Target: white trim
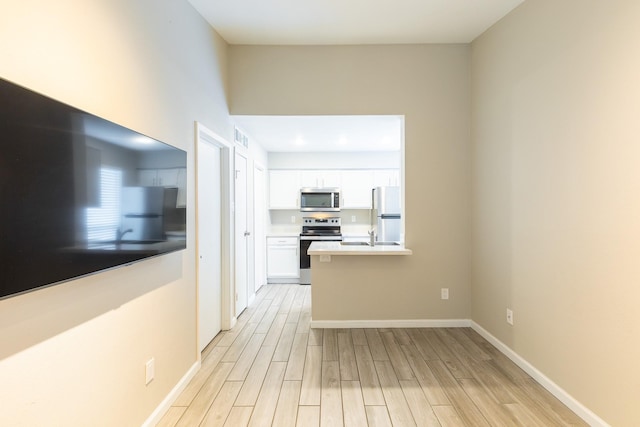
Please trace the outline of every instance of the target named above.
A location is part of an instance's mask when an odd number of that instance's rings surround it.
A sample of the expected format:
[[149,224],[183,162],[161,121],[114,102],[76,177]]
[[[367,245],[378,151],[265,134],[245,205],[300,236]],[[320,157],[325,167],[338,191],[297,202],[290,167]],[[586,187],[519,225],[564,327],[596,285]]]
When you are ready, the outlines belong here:
[[267,277],[267,284],[300,284],[300,278],[301,277],[297,276],[292,278],[278,277],[270,277],[272,278]]
[[248,255],[250,246],[247,239],[245,238],[246,247],[245,256],[247,262],[245,274],[246,282],[246,305],[238,312],[238,283],[237,279],[238,275],[237,255],[237,240],[238,232],[236,219],[238,211],[236,208],[237,204],[238,190],[236,185],[237,177],[237,156],[244,158],[246,167],[245,188],[244,192],[246,212],[245,211],[246,221],[246,229],[243,231],[249,231],[248,229],[250,224],[248,196],[249,196],[249,158],[247,149],[235,143],[232,155],[233,166],[231,175],[233,184],[233,195],[231,199],[233,204],[232,215],[233,219],[232,236],[234,244],[233,247],[233,273],[234,277],[233,296],[233,307],[236,318],[249,306],[250,297],[249,286],[249,263],[253,261]]
[[585,406],[578,401],[563,389],[513,350],[475,322],[471,320],[471,328],[479,334],[522,369],[541,385],[581,418],[592,427],[610,427],[610,425],[603,420]]
[[237,316],[236,318],[235,316],[231,318],[230,321],[229,329],[222,329],[225,330],[229,330],[233,328],[236,325],[237,321]]
[[198,359],[192,366],[151,414],[143,423],[141,427],[151,427],[157,425],[161,419],[184,390],[195,375],[201,367],[201,363]]
[[[267,197],[267,185],[266,178],[268,171],[260,162],[253,160],[253,215],[254,269],[254,296],[263,285],[267,283],[267,273],[266,268],[267,262],[266,247],[268,202]],[[255,261],[260,251],[263,265],[259,275],[255,268]],[[262,218],[262,235],[258,235],[256,224],[258,216]],[[261,193],[265,203],[261,206],[257,206],[256,196]],[[256,171],[262,171],[263,182],[256,182]]]
[[333,329],[352,328],[428,328],[451,327],[470,327],[470,319],[419,319],[399,320],[391,319],[389,320],[333,320],[317,321],[311,320],[310,325],[311,328],[329,328]]
[[[222,213],[221,221],[222,225],[222,273],[222,281],[221,298],[222,302],[221,313],[221,330],[229,330],[235,323],[235,299],[232,294],[235,288],[234,277],[234,262],[233,258],[234,252],[232,231],[233,229],[233,202],[232,198],[233,192],[233,151],[234,145],[230,143],[224,138],[210,130],[202,124],[196,121],[195,125],[196,131],[196,150],[199,142],[206,142],[221,148],[222,174],[222,184],[223,188],[222,201],[227,207]],[[197,204],[197,182],[196,184],[196,206]],[[196,211],[196,222],[198,220]]]

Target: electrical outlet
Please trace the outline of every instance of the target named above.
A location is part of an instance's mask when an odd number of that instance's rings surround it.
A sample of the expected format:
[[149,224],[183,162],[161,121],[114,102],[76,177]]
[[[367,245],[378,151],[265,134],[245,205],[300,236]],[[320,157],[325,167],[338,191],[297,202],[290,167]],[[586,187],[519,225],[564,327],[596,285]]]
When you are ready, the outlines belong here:
[[146,362],[145,367],[145,385],[147,385],[154,379],[155,373],[155,361],[153,357]]
[[351,222],[354,223],[356,222],[356,215],[352,215],[351,218]]
[[506,319],[507,323],[513,326],[514,325],[513,312],[511,309],[507,308],[506,313]]
[[449,288],[441,288],[441,299],[444,300],[448,300],[449,298]]
[[294,224],[295,224],[296,220],[296,218],[293,214],[291,217],[291,223]]

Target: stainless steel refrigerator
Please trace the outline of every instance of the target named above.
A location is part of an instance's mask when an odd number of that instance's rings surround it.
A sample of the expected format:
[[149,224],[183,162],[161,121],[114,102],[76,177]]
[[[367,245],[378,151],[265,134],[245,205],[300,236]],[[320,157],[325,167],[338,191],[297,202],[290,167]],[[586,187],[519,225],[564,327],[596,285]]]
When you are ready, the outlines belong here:
[[377,187],[372,190],[372,225],[376,234],[376,241],[381,242],[401,242],[401,198],[400,187]]
[[177,188],[151,187],[124,187],[122,193],[122,210],[123,214],[121,230],[121,240],[133,241],[165,240],[166,223],[166,218],[169,211],[176,208],[177,193]]

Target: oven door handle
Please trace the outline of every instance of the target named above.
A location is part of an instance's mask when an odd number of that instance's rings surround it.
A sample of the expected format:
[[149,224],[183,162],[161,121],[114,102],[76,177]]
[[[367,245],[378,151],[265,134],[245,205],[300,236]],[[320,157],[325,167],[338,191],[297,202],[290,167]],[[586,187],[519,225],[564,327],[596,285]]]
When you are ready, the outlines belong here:
[[300,240],[303,241],[342,241],[342,237],[330,236],[300,236]]

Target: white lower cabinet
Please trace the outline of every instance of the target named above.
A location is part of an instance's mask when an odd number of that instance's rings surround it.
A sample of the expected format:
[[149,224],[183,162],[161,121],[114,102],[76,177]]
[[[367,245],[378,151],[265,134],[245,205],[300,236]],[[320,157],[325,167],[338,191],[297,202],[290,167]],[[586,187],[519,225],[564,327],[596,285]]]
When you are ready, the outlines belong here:
[[299,279],[299,241],[298,237],[267,237],[267,279],[268,283],[286,283],[297,282]]

